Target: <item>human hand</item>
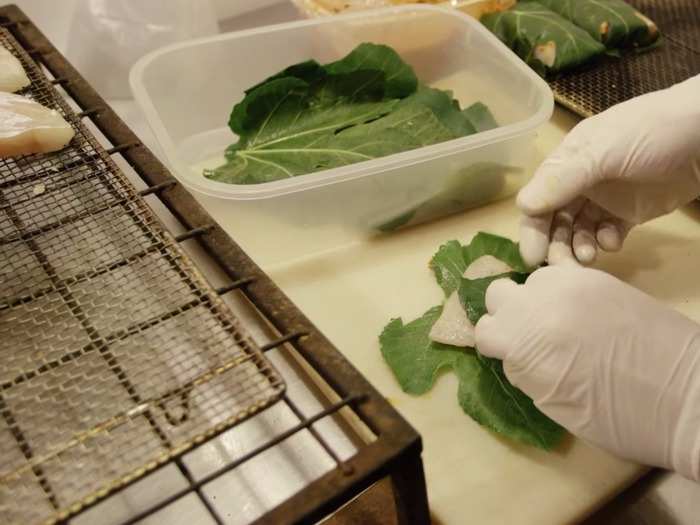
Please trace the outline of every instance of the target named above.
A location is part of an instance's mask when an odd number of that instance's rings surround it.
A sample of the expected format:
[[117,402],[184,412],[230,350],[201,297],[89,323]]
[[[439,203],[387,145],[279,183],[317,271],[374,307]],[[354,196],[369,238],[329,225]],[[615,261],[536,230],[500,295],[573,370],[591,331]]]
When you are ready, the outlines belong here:
[[576,435],[621,457],[652,465],[673,469],[690,478],[700,481],[700,325],[617,279],[601,271],[571,266],[550,266],[535,271],[523,286],[508,280],[495,280],[486,292],[487,313],[476,324],[476,346],[482,354],[502,360],[507,378],[530,397],[540,410]]
[[700,75],[667,89],[637,97],[581,122],[567,135],[563,142],[544,162],[518,196],[517,203],[524,215],[521,226],[520,243],[522,255],[526,263],[535,266],[548,258],[552,265],[574,257],[583,264],[590,264],[595,258],[599,247],[610,252],[619,250],[627,233],[632,226],[670,212],[700,195]]

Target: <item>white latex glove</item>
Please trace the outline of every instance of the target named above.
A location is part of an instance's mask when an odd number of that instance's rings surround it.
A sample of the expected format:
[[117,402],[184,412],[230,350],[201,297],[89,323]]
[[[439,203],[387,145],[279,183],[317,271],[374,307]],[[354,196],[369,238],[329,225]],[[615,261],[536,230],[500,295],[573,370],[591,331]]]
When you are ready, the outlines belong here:
[[509,380],[533,399],[539,409],[576,435],[621,457],[642,463],[672,469],[695,480],[700,480],[700,325],[604,272],[572,266],[550,266],[535,271],[522,286],[510,280],[496,280],[486,291],[487,312],[476,325],[476,346],[482,354],[503,360],[505,373]]
[[[628,231],[633,226],[670,212],[700,195],[700,75],[670,88],[635,98],[579,123],[539,168],[530,182],[520,192],[517,202],[524,215],[521,228],[520,243],[522,255],[526,263],[534,266],[545,260],[553,233],[552,221],[558,210],[564,209],[569,218],[560,218],[560,228],[568,224],[568,245],[581,263],[588,264],[595,259],[598,247],[610,251],[619,250]],[[566,233],[560,230],[560,244]]]

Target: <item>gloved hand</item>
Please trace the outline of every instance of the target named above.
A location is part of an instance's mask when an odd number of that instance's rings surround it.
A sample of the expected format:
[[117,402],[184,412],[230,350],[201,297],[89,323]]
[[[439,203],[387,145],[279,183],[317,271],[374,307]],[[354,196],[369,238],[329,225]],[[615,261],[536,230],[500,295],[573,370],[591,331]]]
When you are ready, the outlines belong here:
[[[595,259],[598,247],[610,251],[619,250],[628,231],[632,226],[670,212],[700,195],[700,75],[667,89],[641,96],[613,107],[598,115],[580,122],[539,168],[530,182],[519,193],[517,203],[524,214],[520,238],[521,251],[525,262],[533,266],[542,262],[547,255],[549,242],[558,226],[559,232],[554,244],[567,245],[568,251],[555,246],[553,264],[573,252],[580,262],[587,264]],[[563,210],[565,217],[556,217],[557,210]]]
[[533,399],[539,409],[576,435],[619,456],[642,463],[672,469],[689,478],[700,480],[700,325],[604,272],[572,266],[550,266],[535,271],[522,286],[510,280],[497,280],[487,289],[486,304],[488,311],[476,325],[476,346],[482,354],[503,360],[505,374],[510,381]]

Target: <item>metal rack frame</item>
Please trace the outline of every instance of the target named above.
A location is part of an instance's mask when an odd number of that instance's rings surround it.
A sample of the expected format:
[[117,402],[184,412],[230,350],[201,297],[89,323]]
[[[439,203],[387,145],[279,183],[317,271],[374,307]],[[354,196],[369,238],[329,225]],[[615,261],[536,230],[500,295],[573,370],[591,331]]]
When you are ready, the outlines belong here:
[[[188,482],[187,487],[169,496],[125,522],[135,523],[189,494],[196,494],[217,524],[224,522],[202,493],[203,486],[301,431],[307,430],[336,463],[336,467],[257,520],[256,524],[279,523],[313,523],[325,517],[384,477],[391,477],[399,523],[426,524],[430,522],[421,454],[422,446],[420,436],[314,326],[270,279],[235,243],[141,142],[137,137],[55,48],[18,7],[10,6],[0,7],[0,25],[9,31],[36,63],[46,68],[54,78],[51,82],[62,87],[81,110],[78,116],[90,120],[113,146],[105,151],[110,155],[120,155],[148,186],[139,195],[155,195],[187,231],[174,239],[179,242],[192,238],[231,282],[215,291],[221,295],[238,289],[281,336],[261,347],[263,351],[290,346],[338,396],[338,401],[327,403],[324,409],[307,417],[286,393],[281,398],[299,420],[298,424],[203,478],[195,479],[181,459],[185,451],[173,455],[171,461],[144,471],[142,476],[171,463],[175,464]],[[348,406],[377,438],[360,448],[354,456],[343,462],[326,439],[314,430],[313,424],[323,418],[336,413]],[[120,486],[81,506],[66,521],[137,481],[141,477],[131,479]]]

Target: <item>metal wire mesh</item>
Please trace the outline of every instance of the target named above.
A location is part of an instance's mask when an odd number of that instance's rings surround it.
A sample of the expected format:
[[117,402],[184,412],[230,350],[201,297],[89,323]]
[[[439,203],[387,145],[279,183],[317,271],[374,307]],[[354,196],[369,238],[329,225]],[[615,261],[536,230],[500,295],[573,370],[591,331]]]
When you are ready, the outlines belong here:
[[207,438],[274,403],[284,392],[283,381],[148,207],[32,60],[5,29],[0,29],[0,44],[17,55],[33,83],[22,94],[62,113],[75,129],[75,139],[60,152],[0,160],[0,514],[2,523],[51,522],[64,517]]
[[663,89],[700,73],[700,0],[629,0],[632,5],[655,21],[662,35],[662,40],[657,48],[642,53],[628,52],[621,58],[608,57],[590,67],[563,75],[550,83],[556,101],[583,117],[589,117],[625,100],[653,91]]

